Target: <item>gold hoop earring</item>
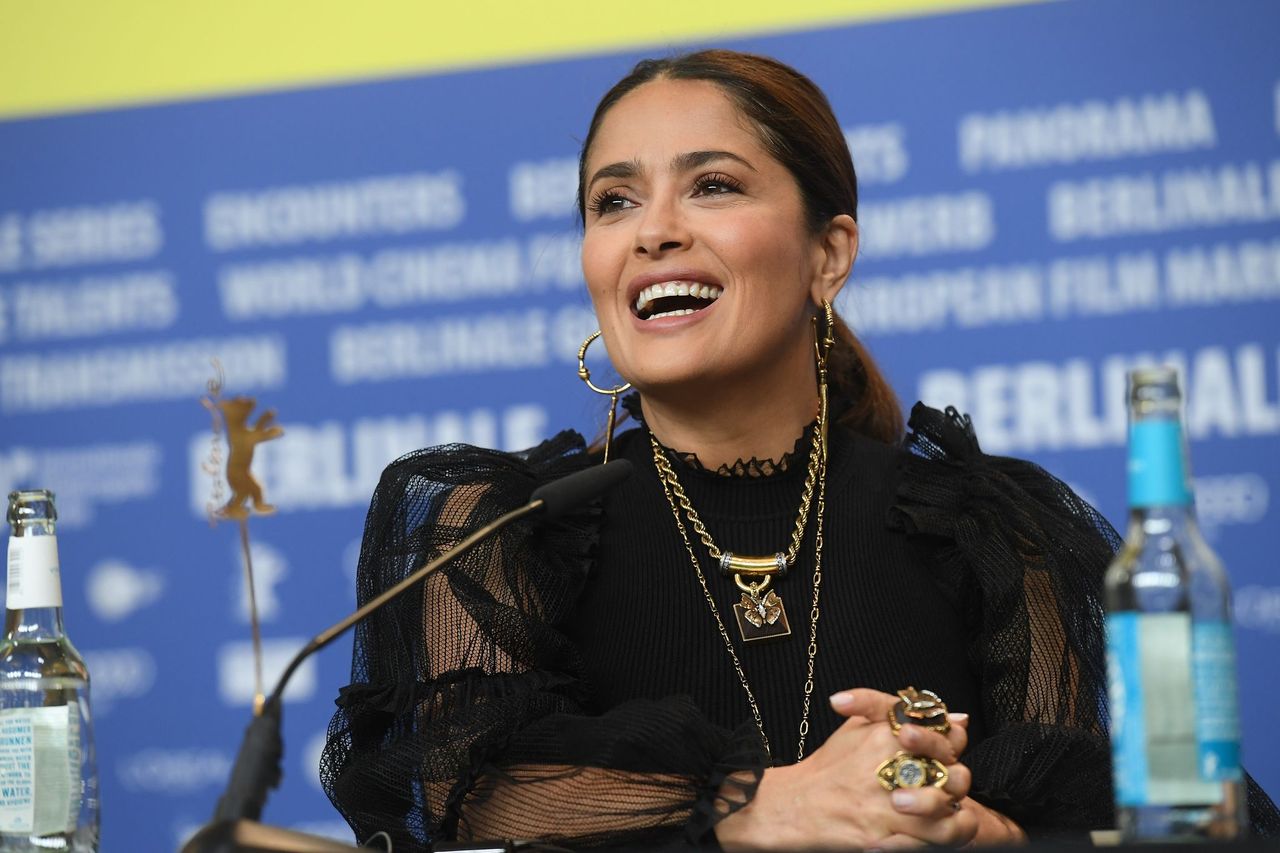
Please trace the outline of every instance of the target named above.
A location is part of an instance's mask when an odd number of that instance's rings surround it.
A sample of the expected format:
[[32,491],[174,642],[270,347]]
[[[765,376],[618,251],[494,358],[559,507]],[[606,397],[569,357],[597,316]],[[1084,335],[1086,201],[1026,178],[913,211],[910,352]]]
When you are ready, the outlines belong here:
[[632,385],[628,382],[610,389],[604,389],[597,386],[590,380],[590,371],[585,364],[585,357],[589,345],[601,336],[601,331],[597,330],[587,337],[578,350],[578,376],[588,387],[592,392],[611,397],[610,408],[606,426],[606,431],[603,462],[608,462],[613,432],[616,419],[616,412],[619,395],[629,390]]

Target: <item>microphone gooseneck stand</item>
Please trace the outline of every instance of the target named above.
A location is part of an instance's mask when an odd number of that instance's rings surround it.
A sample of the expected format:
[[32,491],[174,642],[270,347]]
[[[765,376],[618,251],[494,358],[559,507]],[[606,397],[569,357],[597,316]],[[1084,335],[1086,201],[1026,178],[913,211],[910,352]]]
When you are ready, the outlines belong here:
[[[340,842],[257,823],[271,789],[278,787],[282,777],[282,696],[291,676],[305,659],[331,643],[354,625],[498,531],[520,519],[537,514],[548,521],[604,493],[631,474],[630,462],[614,460],[567,476],[535,489],[528,503],[480,527],[448,551],[430,561],[334,625],[312,638],[290,661],[267,700],[247,728],[223,796],[219,799],[212,821],[196,833],[182,849],[182,853],[346,853],[360,849]],[[500,849],[490,844],[474,847],[450,845],[451,849]]]

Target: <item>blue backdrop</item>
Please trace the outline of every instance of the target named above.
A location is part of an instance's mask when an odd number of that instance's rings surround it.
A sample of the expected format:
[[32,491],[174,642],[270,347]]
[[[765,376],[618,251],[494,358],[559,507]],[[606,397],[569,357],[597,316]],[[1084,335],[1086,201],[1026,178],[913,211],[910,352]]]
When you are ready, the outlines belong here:
[[[639,57],[612,56],[0,124],[0,488],[44,484],[58,491],[67,623],[93,671],[106,850],[169,850],[209,816],[248,717],[253,677],[236,529],[208,526],[210,419],[198,403],[214,355],[226,366],[227,392],[252,394],[279,411],[287,437],[259,448],[257,470],[280,513],[252,521],[269,677],[305,639],[352,608],[354,562],[367,500],[383,465],[404,450],[449,440],[522,448],[566,425],[595,432],[604,410],[574,377],[575,348],[594,324],[578,270],[573,158],[596,98]],[[1073,484],[1118,525],[1124,524],[1124,370],[1142,360],[1173,359],[1184,366],[1200,515],[1235,585],[1247,763],[1272,791],[1280,790],[1280,748],[1269,710],[1280,702],[1273,674],[1280,618],[1274,491],[1280,489],[1280,229],[1280,5],[1253,2],[1052,3],[744,40],[730,46],[771,53],[809,73],[831,96],[861,172],[864,248],[842,308],[874,349],[906,404],[918,398],[971,411],[986,450],[1034,458]],[[344,834],[316,782],[316,761],[337,688],[348,680],[349,646],[345,641],[300,671],[286,707],[286,779],[264,815],[270,822]]]

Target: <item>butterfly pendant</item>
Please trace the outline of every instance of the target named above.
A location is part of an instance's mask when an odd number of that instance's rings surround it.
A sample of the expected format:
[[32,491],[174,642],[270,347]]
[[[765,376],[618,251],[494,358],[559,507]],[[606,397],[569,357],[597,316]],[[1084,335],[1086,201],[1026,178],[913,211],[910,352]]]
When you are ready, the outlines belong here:
[[791,632],[782,600],[775,591],[770,591],[761,598],[754,597],[747,593],[742,594],[740,602],[734,606],[734,611],[743,640],[747,642],[788,636]]

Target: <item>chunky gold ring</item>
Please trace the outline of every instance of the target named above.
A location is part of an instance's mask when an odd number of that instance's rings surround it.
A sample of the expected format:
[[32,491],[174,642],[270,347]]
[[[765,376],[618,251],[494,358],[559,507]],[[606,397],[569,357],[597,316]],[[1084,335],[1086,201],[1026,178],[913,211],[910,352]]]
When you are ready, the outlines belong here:
[[882,787],[889,791],[899,788],[921,788],[927,786],[942,787],[948,779],[948,773],[944,765],[935,759],[912,755],[900,750],[896,755],[879,765],[876,772],[878,780]]
[[917,725],[944,734],[950,731],[951,726],[947,716],[947,707],[937,694],[928,690],[918,690],[911,685],[897,693],[899,700],[888,712],[888,719],[894,733],[897,734],[904,725]]

